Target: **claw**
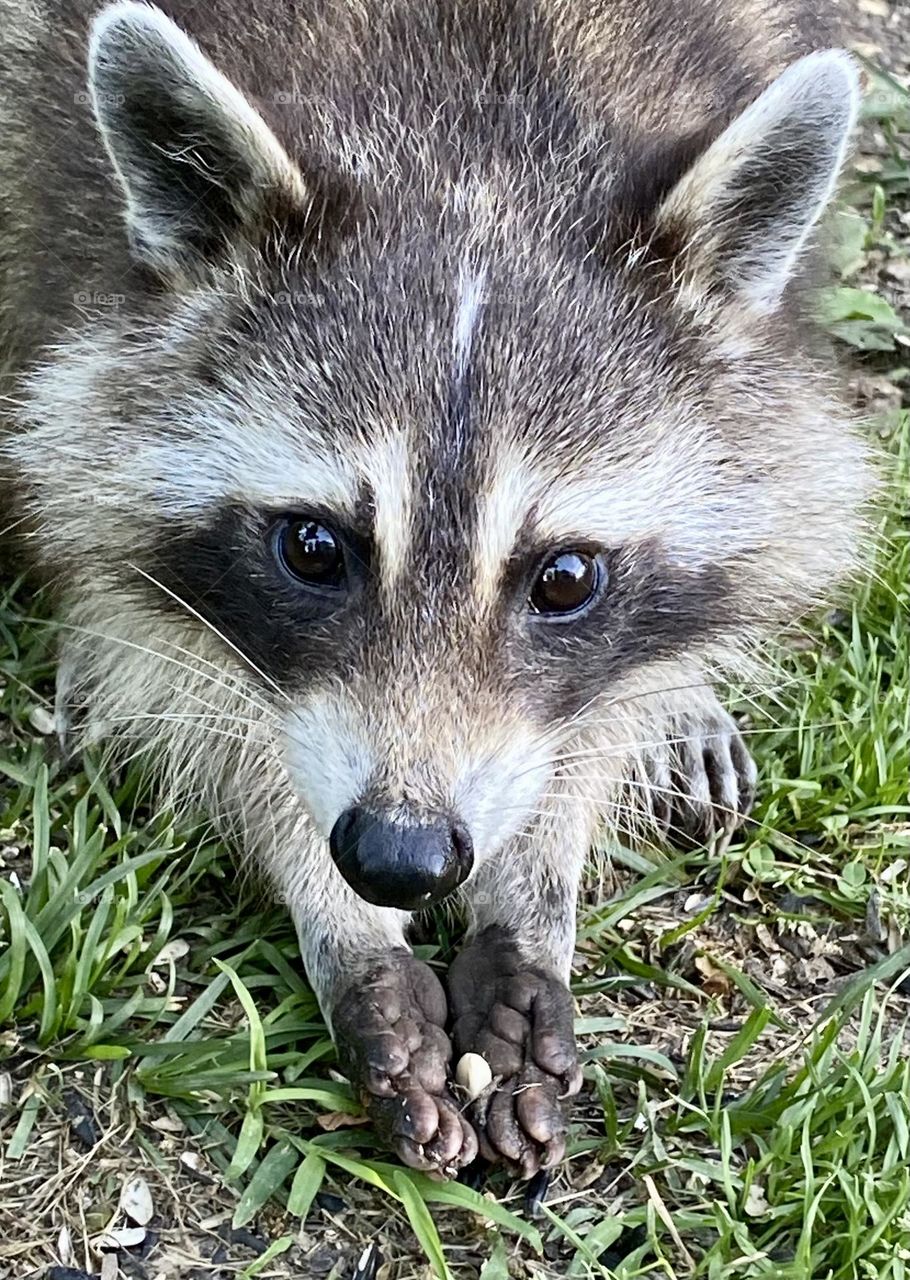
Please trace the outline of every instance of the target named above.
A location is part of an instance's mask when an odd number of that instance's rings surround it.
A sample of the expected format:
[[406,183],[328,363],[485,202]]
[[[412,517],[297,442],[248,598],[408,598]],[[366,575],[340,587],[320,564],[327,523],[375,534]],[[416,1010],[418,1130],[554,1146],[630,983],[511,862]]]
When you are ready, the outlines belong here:
[[654,825],[660,835],[684,846],[706,844],[715,836],[731,836],[749,813],[755,798],[756,770],[735,720],[717,704],[713,713],[690,718],[683,717],[673,726],[663,747],[655,750],[647,762],[647,780],[650,785],[649,802]]

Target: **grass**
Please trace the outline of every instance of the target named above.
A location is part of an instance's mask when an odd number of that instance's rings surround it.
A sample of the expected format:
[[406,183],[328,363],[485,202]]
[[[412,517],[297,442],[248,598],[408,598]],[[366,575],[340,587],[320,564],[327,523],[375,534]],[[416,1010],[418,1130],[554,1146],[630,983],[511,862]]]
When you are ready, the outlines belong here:
[[[613,896],[581,910],[576,988],[588,1084],[574,1123],[569,1163],[540,1208],[499,1174],[483,1189],[434,1182],[385,1161],[334,1066],[332,1046],[300,968],[292,929],[268,903],[237,894],[232,865],[210,835],[155,812],[136,773],[108,774],[92,759],[64,766],[44,733],[52,691],[51,630],[34,602],[12,584],[0,598],[0,1072],[13,1105],[0,1112],[0,1274],[31,1275],[52,1261],[96,1267],[93,1239],[117,1222],[123,1170],[141,1171],[155,1189],[159,1247],[211,1260],[213,1239],[233,1275],[350,1275],[369,1244],[360,1275],[382,1260],[387,1276],[511,1276],[904,1279],[910,1266],[910,1087],[906,1027],[910,962],[910,512],[910,421],[893,412],[877,423],[898,482],[882,521],[883,549],[875,577],[803,642],[781,654],[780,689],[749,706],[764,786],[753,826],[724,857],[615,851],[620,881]],[[880,79],[868,110],[886,140],[881,167],[856,181],[839,251],[844,282],[829,300],[829,323],[882,385],[907,378],[903,328],[889,300],[867,288],[871,263],[908,256],[897,211],[910,188],[907,99]]]

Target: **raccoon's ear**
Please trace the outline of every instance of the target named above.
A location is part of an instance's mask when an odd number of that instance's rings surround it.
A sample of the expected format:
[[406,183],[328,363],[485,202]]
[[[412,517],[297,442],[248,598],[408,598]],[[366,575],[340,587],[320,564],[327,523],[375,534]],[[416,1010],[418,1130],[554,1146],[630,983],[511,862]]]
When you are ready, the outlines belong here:
[[126,218],[133,251],[141,262],[164,274],[199,270],[218,256],[232,240],[262,229],[271,219],[307,203],[303,177],[261,117],[180,28],[156,7],[124,0],[102,10],[93,23],[89,55],[89,85],[97,123],[126,196]]
[[683,246],[697,290],[719,286],[755,311],[767,313],[775,308],[798,263],[811,232],[834,192],[859,104],[859,78],[853,61],[844,51],[832,50],[808,55],[791,65],[706,150],[664,200],[657,215],[657,227]]

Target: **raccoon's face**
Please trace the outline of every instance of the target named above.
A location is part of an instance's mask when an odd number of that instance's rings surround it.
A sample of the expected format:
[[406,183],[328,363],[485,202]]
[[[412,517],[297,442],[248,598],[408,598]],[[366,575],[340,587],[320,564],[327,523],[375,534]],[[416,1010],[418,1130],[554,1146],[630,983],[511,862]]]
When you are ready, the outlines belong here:
[[855,75],[843,54],[818,55],[794,66],[720,136],[615,245],[592,228],[611,191],[557,193],[548,209],[528,208],[503,178],[466,177],[438,190],[336,190],[309,184],[256,113],[156,9],[124,3],[101,14],[93,40],[93,88],[101,127],[126,191],[134,252],[168,283],[159,325],[94,343],[90,397],[103,407],[81,462],[108,496],[80,536],[95,557],[141,587],[154,609],[187,611],[222,637],[226,662],[240,660],[274,710],[289,783],[331,847],[340,871],[369,902],[415,908],[449,891],[532,819],[566,770],[562,760],[573,742],[611,742],[609,707],[642,696],[682,659],[698,668],[806,601],[851,558],[855,523],[831,517],[833,484],[851,513],[862,481],[859,447],[838,437],[839,457],[809,455],[795,476],[787,437],[811,442],[826,406],[797,387],[798,368],[779,335],[778,303],[836,178],[855,107]]

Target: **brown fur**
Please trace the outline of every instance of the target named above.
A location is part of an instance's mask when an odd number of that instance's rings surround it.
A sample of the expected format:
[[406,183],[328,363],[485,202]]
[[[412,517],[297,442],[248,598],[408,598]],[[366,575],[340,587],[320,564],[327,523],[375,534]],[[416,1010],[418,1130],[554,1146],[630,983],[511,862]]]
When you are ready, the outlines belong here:
[[[235,88],[161,23],[97,41],[93,88],[108,157],[84,85],[91,4],[70,0],[28,7],[0,0],[0,338],[10,439],[5,456],[31,517],[30,558],[58,580],[62,634],[60,717],[83,707],[82,734],[148,751],[170,795],[206,807],[273,878],[298,924],[305,961],[328,1014],[346,981],[404,939],[405,914],[359,901],[328,859],[327,837],[342,808],[357,801],[411,824],[427,813],[451,813],[471,832],[478,868],[464,891],[474,930],[505,929],[529,964],[564,980],[572,957],[574,892],[592,834],[631,778],[656,816],[665,781],[682,772],[691,813],[730,816],[749,802],[751,771],[709,686],[723,673],[752,671],[768,634],[821,601],[863,558],[863,506],[872,484],[866,449],[812,335],[803,293],[816,218],[832,192],[855,105],[855,77],[843,55],[809,60],[760,95],[795,60],[832,39],[813,5],[786,2],[481,0],[274,4],[259,13],[233,3],[163,5]],[[330,608],[282,577],[269,540],[280,516],[313,512],[345,532],[352,564],[345,604]],[[608,588],[596,607],[569,624],[532,618],[524,605],[547,555],[576,544],[595,549]]]

